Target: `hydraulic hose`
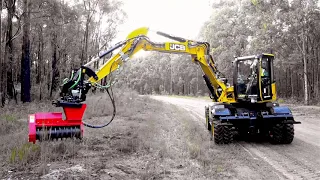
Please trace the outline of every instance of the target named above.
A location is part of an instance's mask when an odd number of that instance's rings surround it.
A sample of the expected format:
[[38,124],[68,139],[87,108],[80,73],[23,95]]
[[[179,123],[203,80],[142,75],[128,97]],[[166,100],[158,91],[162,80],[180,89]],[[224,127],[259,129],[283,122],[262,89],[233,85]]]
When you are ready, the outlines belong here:
[[102,128],[108,126],[113,120],[116,114],[116,108],[114,99],[112,89],[111,91],[111,95],[110,93],[108,89],[107,88],[107,92],[109,96],[113,106],[113,110],[114,108],[112,116],[108,123],[100,125],[94,125],[84,122],[83,121],[84,126],[92,128]]
[[[87,127],[94,128],[102,128],[107,126],[111,124],[111,123],[114,119],[116,114],[116,110],[115,101],[113,94],[112,87],[113,83],[110,82],[112,81],[110,80],[108,84],[105,86],[103,86],[97,83],[96,84],[99,88],[103,88],[107,90],[108,95],[111,101],[113,108],[113,113],[111,118],[108,123],[100,125],[94,125],[87,123],[83,121],[83,125]],[[110,67],[110,73],[112,68],[112,66],[113,68],[113,66],[114,61]],[[111,72],[110,76],[109,76],[111,80],[111,75],[112,74]],[[109,87],[111,92],[110,94],[109,89]]]
[[[112,122],[115,117],[116,113],[116,109],[115,102],[113,94],[112,87],[111,79],[106,86],[99,85],[101,84],[95,83],[95,85],[99,88],[101,88],[106,89],[110,99],[112,103],[113,109],[113,113],[111,118],[108,123],[100,125],[94,125],[84,122],[83,123],[84,126],[92,128],[102,128],[107,126]],[[114,47],[107,51],[101,55],[100,54],[100,58],[101,58],[112,52],[122,46],[129,41],[133,39],[139,38],[142,37],[146,37],[144,36],[139,36],[137,37],[136,37],[128,39],[125,41],[118,44]],[[131,53],[136,48],[132,48],[128,51]],[[110,67],[110,73],[112,68],[113,67],[113,63],[115,63],[114,61]],[[137,41],[133,46],[135,47],[137,43]],[[112,78],[111,77],[112,72],[109,77]],[[110,92],[109,90],[110,88]]]

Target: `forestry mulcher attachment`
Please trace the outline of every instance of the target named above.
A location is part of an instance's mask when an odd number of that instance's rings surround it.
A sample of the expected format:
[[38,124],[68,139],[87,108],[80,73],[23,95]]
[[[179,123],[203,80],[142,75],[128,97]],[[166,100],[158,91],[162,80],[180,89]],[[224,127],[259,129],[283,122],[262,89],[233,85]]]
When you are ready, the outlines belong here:
[[[172,42],[156,43],[151,41],[146,35],[150,29],[143,27],[132,31],[125,40],[118,43],[113,47],[77,70],[73,71],[70,79],[65,79],[60,92],[60,99],[54,102],[55,105],[64,109],[65,119],[62,118],[63,113],[59,112],[47,113],[37,113],[29,115],[29,141],[34,143],[38,140],[47,139],[53,139],[74,137],[79,138],[83,138],[83,126],[94,128],[101,128],[107,126],[113,119],[115,115],[115,105],[112,93],[109,89],[112,83],[111,81],[105,86],[96,83],[104,78],[108,77],[131,58],[135,54],[140,50],[179,54],[187,54],[191,56],[191,60],[202,69],[204,80],[210,92],[210,97],[215,102],[205,107],[206,128],[210,131],[210,135],[216,144],[222,144],[231,143],[235,135],[244,136],[262,134],[270,138],[271,142],[276,143],[291,143],[294,137],[294,129],[293,124],[300,123],[295,121],[289,108],[284,106],[280,106],[275,102],[276,98],[276,89],[273,71],[273,63],[274,55],[270,54],[261,54],[252,56],[240,57],[235,58],[234,65],[234,71],[233,86],[230,86],[223,74],[217,70],[216,66],[212,57],[209,53],[210,49],[209,43],[190,40],[174,36],[161,32],[157,32],[157,34],[173,40]],[[109,122],[103,125],[96,126],[83,122],[82,119],[86,106],[85,102],[87,93],[91,87],[102,88],[106,89],[113,104],[114,110],[113,116]],[[111,57],[95,72],[88,67],[98,60],[107,56]],[[86,74],[89,78],[85,79]]]

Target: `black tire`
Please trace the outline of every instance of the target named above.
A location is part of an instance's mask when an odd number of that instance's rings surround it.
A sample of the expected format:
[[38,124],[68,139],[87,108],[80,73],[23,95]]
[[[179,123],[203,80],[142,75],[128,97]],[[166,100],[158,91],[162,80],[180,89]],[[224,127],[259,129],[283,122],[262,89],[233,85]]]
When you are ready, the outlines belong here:
[[214,142],[217,144],[227,144],[232,143],[233,139],[233,135],[231,131],[231,127],[217,124],[218,123],[214,123],[214,128],[212,130],[212,134],[214,138]]
[[281,143],[288,144],[292,143],[292,142],[294,138],[294,125],[292,124],[285,124],[283,128],[283,142]]
[[273,144],[281,144],[283,140],[283,125],[281,124],[276,124],[271,128],[270,133],[270,142]]
[[209,108],[206,107],[205,110],[206,125],[207,130],[211,131],[211,124],[209,122]]
[[223,126],[224,128],[224,143],[227,144],[234,142],[233,141],[233,134],[231,130],[231,126]]
[[288,144],[292,143],[292,142],[294,138],[294,128],[293,124],[277,124],[273,126],[271,130],[271,136],[270,134],[271,143],[274,144]]

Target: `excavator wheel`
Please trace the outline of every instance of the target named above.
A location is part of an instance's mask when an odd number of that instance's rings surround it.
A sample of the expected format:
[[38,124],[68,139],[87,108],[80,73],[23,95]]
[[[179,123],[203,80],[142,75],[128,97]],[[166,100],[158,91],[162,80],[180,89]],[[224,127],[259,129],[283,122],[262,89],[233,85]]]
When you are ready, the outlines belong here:
[[205,113],[206,123],[206,127],[210,132],[211,130],[211,124],[209,122],[209,108],[207,107],[205,107]]
[[214,142],[217,144],[227,144],[232,143],[233,139],[233,135],[230,126],[222,125],[219,124],[215,122],[213,127],[211,131],[214,138]]
[[270,140],[272,144],[289,144],[293,141],[294,137],[294,128],[293,124],[276,124],[271,128]]
[[271,128],[270,135],[270,142],[273,144],[280,144],[282,141],[283,137],[282,133],[283,125],[281,124],[276,124]]
[[294,125],[292,124],[284,124],[283,131],[283,143],[285,144],[289,144],[293,141],[294,137]]

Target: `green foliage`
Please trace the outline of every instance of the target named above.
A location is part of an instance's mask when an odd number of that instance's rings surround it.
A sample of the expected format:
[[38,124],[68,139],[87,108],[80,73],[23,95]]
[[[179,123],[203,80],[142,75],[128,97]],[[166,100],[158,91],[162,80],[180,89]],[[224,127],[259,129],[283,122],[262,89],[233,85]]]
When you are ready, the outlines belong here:
[[263,23],[263,28],[266,32],[268,25],[267,23]]
[[11,163],[23,163],[21,164],[27,163],[31,160],[35,159],[33,158],[38,158],[38,157],[40,153],[40,149],[41,149],[39,145],[34,144],[30,143],[26,143],[21,146],[13,149],[12,148],[11,155],[9,161]]
[[[277,83],[277,95],[280,97],[301,99],[305,91],[303,86],[308,86],[310,97],[320,97],[320,76],[319,69],[320,47],[318,43],[320,40],[320,13],[317,6],[318,1],[296,0],[273,1],[245,0],[239,1],[227,0],[214,4],[211,17],[202,27],[200,37],[210,43],[212,56],[219,70],[228,78],[232,85],[232,62],[235,56],[243,56],[262,53],[271,53],[275,54],[275,79]],[[171,55],[160,53],[150,53],[149,56],[137,58],[137,61],[130,61],[125,70],[119,77],[120,81],[142,94],[154,94],[197,95],[205,95],[208,91],[201,76],[200,68],[196,66],[190,61],[190,57],[181,55]],[[312,79],[305,81],[309,83],[304,85],[304,80],[303,73]],[[305,66],[302,62],[303,57],[307,57],[307,62]],[[308,72],[303,72],[303,67],[307,66]]]
[[[23,1],[16,1],[11,9],[3,5],[3,11],[10,13],[3,20],[3,22],[11,22],[5,19],[12,16],[19,17],[19,22],[12,22],[12,27],[8,27],[6,23],[2,25],[2,35],[12,29],[12,34],[17,36],[10,37],[13,44],[9,49],[14,49],[14,54],[8,54],[11,60],[4,56],[4,47],[10,43],[3,45],[2,52],[2,58],[7,69],[14,69],[13,74],[6,78],[13,77],[15,88],[18,92],[17,100],[25,96],[23,83],[20,85],[21,68],[25,67],[21,61],[22,52],[28,52],[30,57],[30,67],[31,95],[32,101],[56,98],[58,87],[65,77],[69,77],[70,70],[78,68],[102,50],[108,48],[118,32],[118,26],[122,24],[126,18],[126,14],[122,9],[122,2],[117,0],[89,0],[77,1],[73,0],[69,1],[52,0],[48,1],[38,0],[28,0],[30,8],[25,8]],[[30,11],[30,23],[24,15],[29,14],[27,9]],[[2,84],[1,88],[6,88],[2,85],[8,81],[0,78]],[[30,46],[25,44],[22,47],[22,42],[26,43],[30,40]],[[5,68],[0,67],[0,74],[2,73]],[[6,104],[14,102],[10,101],[4,101]],[[15,12],[7,11],[14,8]],[[21,30],[26,27],[26,32]],[[7,98],[13,99],[12,96]],[[30,48],[27,51],[26,47]],[[11,0],[6,3],[14,1]]]
[[206,88],[203,80],[201,76],[202,75],[201,70],[198,66],[192,63],[190,56],[186,55],[182,55],[168,54],[158,52],[154,52],[145,57],[140,57],[136,58],[131,61],[126,63],[125,67],[121,73],[117,78],[119,81],[119,83],[134,89],[141,94],[178,94],[182,95],[197,94],[200,92],[204,95],[203,91],[204,92],[208,92]]
[[[211,19],[202,27],[201,36],[211,44],[213,56],[219,66],[218,68],[226,74],[231,74],[231,65],[230,61],[233,55],[241,56],[266,52],[275,54],[276,58],[275,63],[275,75],[277,84],[278,96],[283,97],[292,97],[302,99],[304,91],[303,85],[304,81],[302,76],[304,64],[302,62],[303,54],[307,59],[307,76],[313,80],[308,80],[308,89],[311,89],[311,97],[320,97],[320,80],[319,65],[320,49],[317,42],[320,42],[320,12],[315,9],[320,9],[317,5],[318,1],[296,0],[290,1],[286,0],[282,1],[273,1],[245,0],[240,3],[231,0],[227,0],[222,3],[214,5]],[[303,43],[306,47],[303,51]]]
[[251,3],[256,6],[258,5],[259,1],[260,0],[251,0]]
[[[202,27],[199,36],[211,44],[211,52],[218,69],[232,82],[232,61],[234,57],[265,52],[276,54],[275,71],[279,96],[302,98],[304,90],[303,86],[309,86],[310,99],[317,99],[320,95],[319,59],[320,55],[320,47],[318,43],[320,39],[320,14],[317,0],[313,1],[301,0],[266,1],[258,0],[243,0],[239,1],[225,0],[213,4],[211,16]],[[36,9],[31,15],[30,33],[31,45],[31,55],[32,99],[46,98],[54,85],[69,75],[70,69],[79,67],[81,63],[83,64],[100,50],[108,47],[116,35],[119,25],[125,20],[126,14],[121,8],[121,1],[103,1],[95,0],[73,1],[69,3],[65,1],[48,1],[34,0],[31,4],[31,9]],[[199,67],[192,63],[189,56],[158,53],[151,53],[146,57],[141,57],[127,63],[121,75],[117,77],[119,83],[136,90],[142,94],[161,94],[206,95],[208,90],[201,76],[202,72]],[[15,38],[15,44],[17,50],[13,69],[17,68],[21,46],[21,38]],[[21,16],[21,2],[17,0],[17,15]],[[305,85],[301,74],[306,74],[310,78]],[[56,56],[56,68],[52,69],[54,53]],[[57,77],[52,78],[52,71],[57,72]],[[95,67],[104,63],[105,59],[97,63]],[[18,69],[12,77],[19,77]],[[307,66],[308,72],[303,72],[303,67]],[[305,57],[307,59],[304,65],[301,60]],[[16,22],[13,28],[18,30]],[[55,36],[57,42],[52,42]]]
[[17,118],[14,114],[5,114],[1,116],[0,115],[0,120],[10,121],[14,121],[18,119]]
[[7,134],[11,134],[13,132],[21,130],[21,126],[25,126],[26,125],[22,122],[17,120],[17,116],[14,112],[11,114],[4,114],[0,116],[0,136],[7,135]]
[[283,98],[279,98],[278,101],[278,103],[284,103],[285,102]]

